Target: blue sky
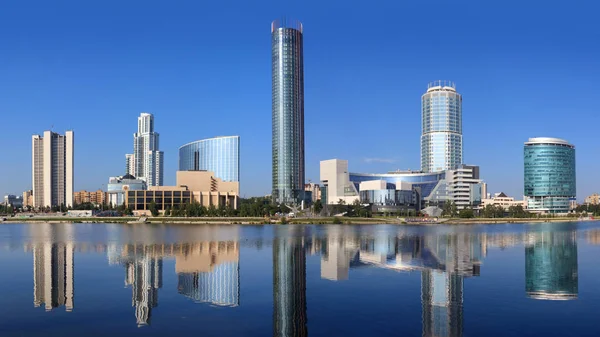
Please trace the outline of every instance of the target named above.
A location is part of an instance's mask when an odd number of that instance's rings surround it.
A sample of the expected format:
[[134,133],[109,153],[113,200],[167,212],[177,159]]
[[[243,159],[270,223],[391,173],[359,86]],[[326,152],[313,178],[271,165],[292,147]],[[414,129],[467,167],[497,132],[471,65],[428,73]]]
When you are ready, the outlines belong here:
[[383,172],[396,169],[420,168],[420,98],[430,81],[441,79],[453,80],[463,97],[464,162],[479,165],[490,191],[522,196],[523,167],[522,148],[528,137],[545,136],[564,138],[577,145],[578,199],[600,190],[597,132],[600,121],[596,83],[600,77],[600,37],[596,14],[600,6],[595,1],[557,2],[519,1],[304,1],[295,3],[280,1],[65,1],[4,0],[0,6],[0,97],[2,160],[0,167],[0,193],[19,193],[31,187],[31,136],[53,127],[56,132],[75,129],[75,189],[98,190],[110,177],[124,173],[125,154],[131,152],[137,117],[141,111],[153,112],[165,157],[165,184],[174,184],[178,147],[190,141],[221,135],[241,135],[241,190],[246,197],[271,193],[271,116],[270,21],[284,15],[302,20],[305,30],[305,131],[307,180],[319,181],[319,160],[335,158],[349,159],[351,172]]

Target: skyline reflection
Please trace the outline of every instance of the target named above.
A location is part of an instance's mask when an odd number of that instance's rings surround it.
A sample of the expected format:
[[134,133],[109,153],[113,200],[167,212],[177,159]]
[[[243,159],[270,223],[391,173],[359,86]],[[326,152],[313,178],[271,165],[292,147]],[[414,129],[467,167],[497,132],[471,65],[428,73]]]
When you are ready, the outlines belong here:
[[[240,270],[240,262],[245,250],[259,250],[270,245],[272,257],[272,330],[273,336],[308,336],[311,293],[307,293],[307,260],[315,256],[320,278],[332,283],[351,282],[355,269],[378,268],[390,273],[420,273],[420,293],[410,295],[420,299],[422,336],[462,336],[464,329],[464,295],[469,292],[464,280],[485,273],[484,262],[491,248],[497,252],[522,246],[525,256],[525,297],[533,299],[578,299],[579,293],[577,225],[533,225],[519,232],[446,231],[390,226],[379,228],[364,226],[278,226],[257,229],[252,238],[240,240],[241,226],[182,228],[171,230],[162,226],[107,226],[106,238],[95,243],[81,234],[85,225],[63,224],[33,224],[26,227],[30,239],[24,243],[25,251],[31,253],[33,261],[33,305],[49,311],[63,306],[68,313],[75,310],[76,285],[74,281],[77,267],[74,262],[79,253],[106,254],[108,265],[123,268],[125,287],[131,288],[131,300],[137,327],[151,325],[153,315],[159,315],[159,293],[164,291],[163,274],[175,275],[175,290],[170,284],[168,292],[175,291],[181,297],[196,303],[234,310],[242,305],[240,298],[244,275]],[[589,230],[582,237],[595,245],[599,230]],[[164,261],[171,261],[168,270],[164,270]],[[10,249],[19,248],[11,242]],[[88,303],[78,303],[80,308]]]

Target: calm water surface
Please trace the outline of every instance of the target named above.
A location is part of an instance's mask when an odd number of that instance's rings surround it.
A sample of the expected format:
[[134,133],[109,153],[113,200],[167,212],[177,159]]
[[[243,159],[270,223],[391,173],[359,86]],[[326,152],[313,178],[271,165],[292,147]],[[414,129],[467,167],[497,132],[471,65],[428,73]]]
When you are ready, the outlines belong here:
[[599,336],[600,329],[600,222],[440,227],[372,226],[187,226],[84,224],[0,224],[0,336],[58,335],[62,336],[151,335],[248,336]]

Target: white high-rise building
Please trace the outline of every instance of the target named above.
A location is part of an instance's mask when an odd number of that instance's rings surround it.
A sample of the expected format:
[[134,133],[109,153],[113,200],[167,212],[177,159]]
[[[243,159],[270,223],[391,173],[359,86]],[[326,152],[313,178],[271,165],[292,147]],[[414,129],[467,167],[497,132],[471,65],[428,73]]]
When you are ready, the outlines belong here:
[[74,167],[73,163],[74,155],[74,135],[73,131],[68,131],[63,135],[49,131],[45,131],[43,136],[37,135],[32,135],[32,169],[33,203],[33,207],[42,207],[63,206],[68,207],[73,205],[73,177]]
[[135,158],[133,154],[126,154],[126,174],[128,174],[134,176],[135,176],[135,169],[134,171],[135,165]]
[[139,179],[144,180],[148,186],[163,186],[163,152],[159,150],[159,134],[154,131],[154,116],[149,113],[141,113],[138,119],[138,131],[134,135],[134,154],[126,154],[126,167],[127,173],[132,175]]

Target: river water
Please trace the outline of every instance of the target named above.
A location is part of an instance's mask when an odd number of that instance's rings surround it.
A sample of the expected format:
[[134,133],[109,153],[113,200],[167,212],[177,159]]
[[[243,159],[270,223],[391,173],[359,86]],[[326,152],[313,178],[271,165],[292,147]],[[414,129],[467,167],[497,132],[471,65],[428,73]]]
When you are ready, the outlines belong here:
[[600,336],[600,222],[413,227],[385,225],[259,226],[64,224],[0,224],[0,336],[133,336],[137,335],[262,336]]

